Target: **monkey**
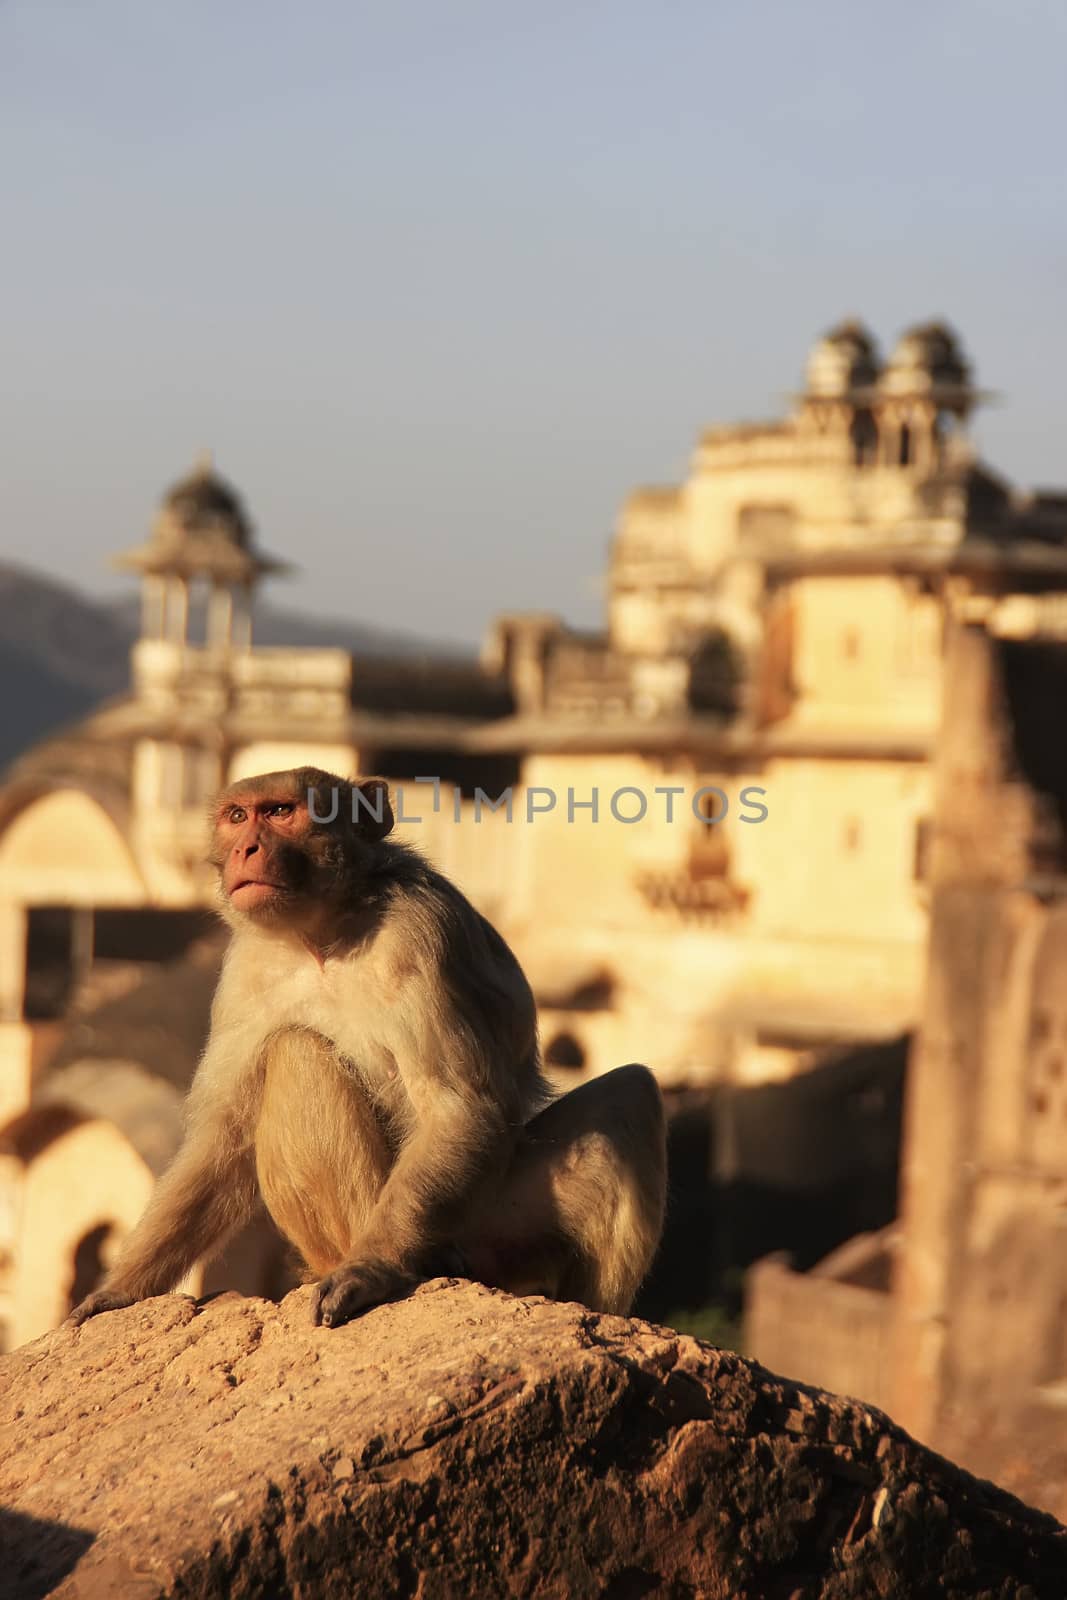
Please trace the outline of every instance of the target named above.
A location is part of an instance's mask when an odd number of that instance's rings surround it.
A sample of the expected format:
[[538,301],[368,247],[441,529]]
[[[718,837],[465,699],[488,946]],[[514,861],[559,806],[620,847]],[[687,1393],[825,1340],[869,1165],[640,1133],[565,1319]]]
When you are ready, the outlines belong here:
[[626,1314],[659,1246],[666,1196],[665,1116],[656,1078],[642,1065],[621,1066],[554,1098],[541,1064],[534,997],[518,960],[496,928],[415,847],[390,837],[395,821],[385,779],[345,780],[312,766],[241,780],[221,792],[212,812],[218,910],[232,931],[212,1005],[209,1035],[186,1100],[184,1141],[103,1283],[69,1314],[72,1324],[168,1291],[250,1217],[260,1198],[314,1281],[312,1320],[332,1328],[434,1276],[463,1276],[507,1291],[581,1302],[596,1311]]

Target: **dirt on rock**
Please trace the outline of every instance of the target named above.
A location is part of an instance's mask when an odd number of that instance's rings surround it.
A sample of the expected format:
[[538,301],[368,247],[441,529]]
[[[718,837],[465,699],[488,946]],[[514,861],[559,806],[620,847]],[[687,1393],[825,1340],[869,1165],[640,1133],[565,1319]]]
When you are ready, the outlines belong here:
[[1067,1529],[913,1442],[878,1411],[774,1377],[753,1363],[661,1328],[537,1299],[519,1299],[456,1280],[438,1280],[335,1331],[311,1326],[308,1288],[278,1304],[226,1295],[201,1304],[173,1295],[52,1333],[0,1361],[0,1592],[9,1600],[105,1600],[376,1597],[685,1597],[689,1600],[1063,1600],[1067,1593]]

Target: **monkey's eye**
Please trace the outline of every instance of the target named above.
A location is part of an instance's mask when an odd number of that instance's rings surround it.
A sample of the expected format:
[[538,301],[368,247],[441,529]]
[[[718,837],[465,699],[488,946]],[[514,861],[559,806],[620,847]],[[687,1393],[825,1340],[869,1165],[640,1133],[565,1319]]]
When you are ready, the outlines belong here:
[[285,803],[280,802],[269,805],[265,808],[265,815],[276,817],[287,817],[293,814],[294,808],[292,803],[285,802]]
[[238,824],[243,823],[247,818],[247,812],[242,806],[234,806],[229,809],[228,814],[228,819],[231,823]]

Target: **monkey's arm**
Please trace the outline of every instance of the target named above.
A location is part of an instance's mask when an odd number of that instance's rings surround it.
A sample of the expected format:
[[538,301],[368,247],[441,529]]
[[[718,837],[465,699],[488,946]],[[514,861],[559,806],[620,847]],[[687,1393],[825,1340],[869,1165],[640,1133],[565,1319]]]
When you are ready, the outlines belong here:
[[477,1184],[498,1166],[504,1167],[515,1141],[492,1098],[439,1088],[434,1100],[400,1154],[369,1217],[357,1257],[331,1272],[318,1285],[313,1303],[314,1321],[327,1325],[342,1323],[365,1308],[404,1293],[423,1275],[436,1247],[445,1244]]
[[257,1086],[253,1072],[245,1065],[247,1044],[229,1030],[214,1027],[187,1101],[187,1132],[179,1152],[157,1186],[143,1216],[125,1242],[118,1259],[102,1286],[74,1309],[68,1320],[75,1326],[104,1311],[116,1309],[172,1289],[196,1262],[211,1254],[253,1211],[257,1192],[253,1140]]

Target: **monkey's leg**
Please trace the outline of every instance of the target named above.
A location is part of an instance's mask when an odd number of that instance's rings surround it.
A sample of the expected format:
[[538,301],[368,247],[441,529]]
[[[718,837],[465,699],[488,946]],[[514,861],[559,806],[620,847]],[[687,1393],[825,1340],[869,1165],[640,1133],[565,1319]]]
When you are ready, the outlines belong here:
[[263,1101],[256,1133],[256,1167],[263,1199],[279,1228],[299,1250],[317,1277],[329,1272],[351,1256],[394,1159],[381,1122],[359,1080],[327,1039],[308,1029],[286,1029],[272,1037],[265,1051]]
[[556,1298],[577,1300],[596,1310],[626,1313],[651,1264],[662,1230],[666,1193],[666,1146],[663,1104],[655,1079],[644,1066],[629,1064],[590,1081],[558,1099],[529,1123],[503,1191],[473,1219],[470,1234],[459,1241],[474,1276],[517,1293],[541,1292]]

